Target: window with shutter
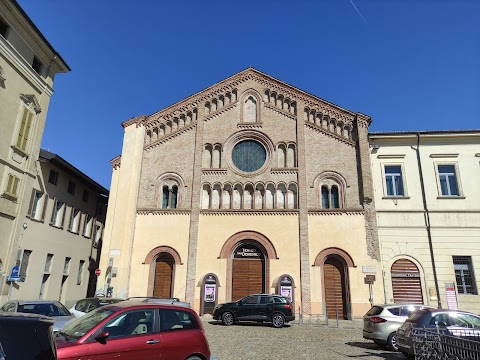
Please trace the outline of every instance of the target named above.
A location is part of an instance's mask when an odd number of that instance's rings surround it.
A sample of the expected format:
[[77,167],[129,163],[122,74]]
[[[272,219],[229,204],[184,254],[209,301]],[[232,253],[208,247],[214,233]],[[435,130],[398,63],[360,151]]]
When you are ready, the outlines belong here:
[[8,176],[7,185],[5,191],[5,193],[11,196],[16,198],[18,196],[17,195],[19,184],[20,179],[14,175],[13,174],[9,174]]
[[21,123],[17,140],[16,146],[25,152],[31,126],[32,124],[33,114],[29,109],[25,108],[24,107],[23,111]]

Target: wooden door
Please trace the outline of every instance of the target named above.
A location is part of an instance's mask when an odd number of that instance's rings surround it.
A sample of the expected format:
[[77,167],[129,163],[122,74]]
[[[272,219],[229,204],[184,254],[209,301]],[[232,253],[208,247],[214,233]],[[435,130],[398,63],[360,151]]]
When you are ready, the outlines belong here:
[[236,301],[248,295],[261,293],[264,291],[263,280],[264,276],[263,265],[264,261],[260,260],[252,260],[234,259],[232,267],[232,301]]
[[326,261],[323,268],[324,274],[324,284],[325,294],[326,312],[329,319],[336,319],[338,314],[338,319],[347,319],[346,308],[346,301],[345,282],[344,267],[340,260],[333,258]]
[[174,259],[168,254],[162,254],[156,259],[153,296],[157,297],[168,298],[172,297],[173,268],[174,263]]
[[415,303],[422,304],[423,300],[419,269],[412,261],[405,259],[399,259],[392,266],[391,271],[393,295],[395,303]]

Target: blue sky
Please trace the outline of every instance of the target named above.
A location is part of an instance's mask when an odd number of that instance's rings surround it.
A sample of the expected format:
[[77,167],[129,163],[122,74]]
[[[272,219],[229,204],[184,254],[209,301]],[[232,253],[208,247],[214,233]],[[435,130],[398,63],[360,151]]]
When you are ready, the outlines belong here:
[[121,153],[123,135],[122,122],[134,116],[153,113],[250,66],[340,106],[372,117],[371,131],[470,129],[480,127],[480,3],[476,0],[379,0],[375,1],[359,0],[245,0],[241,1],[71,0],[19,0],[20,4],[49,41],[71,67],[71,73],[58,75],[55,80],[55,90],[49,109],[42,147],[61,156],[105,187],[110,188],[111,174],[110,160]]

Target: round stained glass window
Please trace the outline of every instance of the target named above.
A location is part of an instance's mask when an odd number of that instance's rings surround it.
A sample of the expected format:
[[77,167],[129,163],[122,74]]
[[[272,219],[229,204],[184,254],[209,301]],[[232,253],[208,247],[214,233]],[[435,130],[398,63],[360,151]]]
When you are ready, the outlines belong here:
[[257,141],[251,140],[245,140],[236,144],[233,149],[232,154],[232,160],[234,165],[240,170],[246,172],[253,172],[260,169],[265,163],[266,159],[266,151],[263,145]]

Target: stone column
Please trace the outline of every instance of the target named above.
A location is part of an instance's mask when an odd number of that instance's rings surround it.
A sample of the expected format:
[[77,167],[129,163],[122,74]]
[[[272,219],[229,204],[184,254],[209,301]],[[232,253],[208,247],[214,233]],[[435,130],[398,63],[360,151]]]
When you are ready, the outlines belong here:
[[194,150],[193,181],[191,185],[192,190],[191,193],[191,210],[190,221],[189,238],[188,253],[185,297],[187,302],[194,306],[195,293],[196,263],[198,240],[198,230],[201,201],[201,188],[203,156],[203,138],[205,111],[205,107],[203,103],[197,106],[198,111],[196,125],[195,145]]
[[301,292],[301,305],[303,314],[311,314],[310,268],[309,249],[308,226],[308,211],[307,190],[306,161],[305,128],[305,123],[303,119],[303,110],[305,106],[304,102],[298,101],[297,104],[296,129],[297,133],[297,144],[298,192],[299,218],[299,238],[300,260]]

